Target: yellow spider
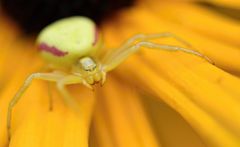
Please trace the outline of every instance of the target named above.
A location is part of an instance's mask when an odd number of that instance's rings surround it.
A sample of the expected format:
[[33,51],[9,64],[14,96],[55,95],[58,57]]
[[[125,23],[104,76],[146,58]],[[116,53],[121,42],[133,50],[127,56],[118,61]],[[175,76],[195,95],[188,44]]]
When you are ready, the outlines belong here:
[[9,103],[7,119],[7,125],[9,140],[10,138],[10,129],[12,110],[14,106],[29,86],[33,79],[40,79],[48,81],[56,82],[57,88],[61,94],[67,105],[77,110],[77,105],[68,92],[65,87],[67,85],[80,83],[91,89],[93,85],[97,83],[104,84],[106,77],[106,73],[114,69],[130,55],[134,53],[143,47],[154,49],[160,49],[172,51],[181,51],[199,56],[211,62],[209,58],[196,51],[176,46],[158,44],[146,41],[149,40],[164,37],[172,37],[188,46],[190,45],[180,38],[170,33],[163,33],[146,35],[142,34],[136,35],[126,41],[123,45],[107,54],[101,59],[98,54],[102,43],[101,37],[94,22],[88,18],[80,16],[73,17],[62,19],[51,24],[42,30],[37,40],[38,47],[42,56],[49,64],[53,72],[47,73],[34,73],[29,76],[16,94]]

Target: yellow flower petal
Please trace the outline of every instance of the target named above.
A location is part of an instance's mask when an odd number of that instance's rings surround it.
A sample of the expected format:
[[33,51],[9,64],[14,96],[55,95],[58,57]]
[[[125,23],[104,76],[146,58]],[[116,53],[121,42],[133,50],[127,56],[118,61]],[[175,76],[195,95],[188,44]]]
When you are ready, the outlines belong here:
[[[139,54],[141,60],[148,62],[143,59],[143,55],[147,53],[149,62],[147,65],[143,62],[135,61],[138,59],[133,57],[120,67],[118,71],[122,76],[132,82],[136,83],[145,89],[152,91],[156,94],[156,97],[162,98],[167,103],[180,113],[196,130],[209,145],[214,146],[239,146],[238,135],[239,137],[239,126],[235,118],[240,118],[239,116],[240,112],[238,107],[240,103],[235,95],[228,95],[228,92],[222,91],[222,90],[217,83],[209,83],[205,78],[201,78],[192,73],[189,70],[183,69],[186,68],[174,60],[173,52],[169,53],[164,51],[156,51],[146,50]],[[135,17],[130,18],[127,16],[122,17],[126,17],[125,21],[118,28],[118,35],[110,38],[106,37],[107,40],[111,40],[112,45],[117,44],[117,40],[122,40],[128,37],[139,29],[146,31],[150,28],[156,29],[158,24],[163,25],[157,20],[148,20],[146,25],[141,24],[146,23],[142,14],[139,20]],[[190,59],[192,66],[200,64],[202,62],[208,63],[202,60],[196,60],[198,58],[190,55],[180,54],[184,58]],[[108,26],[105,30],[106,34],[113,35],[115,29]],[[223,109],[225,107],[229,108],[230,112]],[[149,13],[146,18],[152,18]],[[154,68],[154,72],[149,70],[150,68]],[[164,75],[164,80],[159,76]],[[203,89],[198,89],[199,85]],[[138,20],[140,23],[134,23]],[[136,73],[136,67],[139,67]],[[149,28],[143,27],[145,26],[149,26]],[[179,53],[175,53],[176,57]],[[209,131],[214,129],[214,132]],[[151,54],[148,52],[155,52]],[[191,58],[196,59],[192,61]],[[234,64],[233,61],[230,65]],[[159,72],[159,75],[155,74]],[[183,78],[182,75],[186,75]],[[221,121],[218,121],[220,117]],[[144,66],[149,66],[148,68]]]
[[153,9],[152,10],[156,14],[162,17],[166,20],[172,21],[172,22],[194,31],[201,34],[214,38],[218,39],[220,41],[238,46],[240,46],[239,38],[240,30],[240,24],[238,21],[234,21],[234,20],[223,16],[225,16],[226,15],[221,15],[203,6],[200,6],[196,4],[182,3],[177,4],[169,3],[162,3],[160,7],[160,8],[155,5],[148,6]]
[[206,2],[221,6],[235,8],[239,9],[240,7],[240,1],[236,0],[203,0],[201,1],[206,1]]
[[[115,47],[131,36],[138,33],[149,33],[170,32],[181,36],[201,52],[211,58],[218,66],[214,66],[198,57],[176,52],[177,53],[144,49],[130,58],[113,72],[114,76],[108,76],[107,83],[101,88],[97,89],[97,95],[93,97],[93,92],[81,87],[73,86],[69,87],[70,92],[79,103],[81,114],[77,115],[61,101],[61,96],[52,88],[54,110],[49,112],[49,101],[46,84],[35,80],[31,86],[14,109],[13,115],[10,146],[28,147],[57,146],[69,147],[74,146],[88,147],[88,142],[93,142],[94,146],[105,147],[119,146],[130,147],[147,146],[156,147],[161,145],[172,146],[176,144],[166,144],[165,139],[154,134],[154,129],[160,129],[149,122],[149,117],[140,99],[139,90],[143,90],[155,98],[164,102],[183,117],[200,137],[195,137],[199,142],[203,140],[203,144],[198,143],[199,146],[228,147],[240,147],[240,117],[239,98],[240,94],[238,89],[240,85],[239,78],[233,76],[218,68],[222,68],[237,75],[240,75],[240,50],[235,46],[239,45],[238,38],[239,26],[234,21],[222,17],[194,4],[167,3],[160,5],[160,1],[149,1],[141,0],[133,7],[119,13],[119,15],[102,25],[107,47]],[[2,16],[0,16],[0,42],[4,42],[0,56],[0,82],[1,86],[0,101],[0,117],[1,121],[0,126],[0,146],[8,146],[6,130],[6,114],[8,103],[27,75],[40,69],[42,62],[37,58],[33,40],[28,40],[20,35],[19,30]],[[99,98],[93,120],[93,134],[96,140],[89,140],[89,135],[91,116],[94,108],[95,98]],[[155,42],[166,44],[184,46],[172,39],[160,39]],[[208,25],[216,26],[215,30],[203,28],[200,21],[206,20]],[[229,28],[229,32],[219,31],[222,27]],[[130,88],[139,87],[136,91]],[[219,4],[225,0],[218,0]],[[179,6],[183,9],[176,10]],[[206,14],[212,17],[206,18]],[[153,12],[153,8],[158,9]],[[180,15],[184,13],[189,15]]]
[[[149,33],[153,33],[170,32],[175,34],[188,41],[195,48],[215,62],[217,66],[235,74],[240,75],[240,60],[238,60],[240,56],[240,49],[218,42],[213,39],[207,38],[188,30],[187,28],[181,27],[175,24],[160,18],[160,17],[150,12],[145,7],[140,6],[128,11],[123,12],[121,16],[121,22],[112,20],[111,24],[116,27],[110,29],[111,25],[105,25],[110,27],[104,28],[106,33],[109,33],[109,36],[105,34],[106,40],[111,40],[110,37],[114,36],[112,32],[116,32],[121,28],[123,32],[121,32],[126,34],[120,39],[125,40],[134,34],[138,34],[140,30],[146,34]],[[162,43],[164,44],[180,45],[175,43],[177,42],[170,40]],[[111,42],[112,46],[116,46],[116,42]],[[119,35],[114,37],[121,37],[121,34],[117,34]]]
[[[155,136],[149,122],[148,118],[147,118],[139,97],[134,90],[127,86],[128,85],[124,86],[114,79],[109,77],[108,81],[99,94],[99,107],[100,111],[96,110],[96,120],[100,121],[105,119],[105,123],[108,123],[109,128],[109,132],[114,141],[113,144],[117,146],[134,147],[140,147],[138,146],[147,147],[149,146],[154,147],[159,147],[160,145]],[[102,118],[98,117],[102,115]],[[102,146],[106,146],[103,143]]]
[[[129,60],[130,64],[125,64],[124,69],[119,69],[118,72],[120,72],[123,77],[128,79],[129,81],[134,82],[139,85],[146,90],[151,91],[159,98],[161,99],[182,115],[192,126],[199,134],[203,138],[205,142],[211,146],[225,147],[226,146],[232,146],[236,147],[240,145],[238,137],[231,132],[224,126],[218,122],[218,119],[216,119],[206,112],[204,107],[198,105],[194,102],[189,99],[189,95],[185,95],[183,92],[187,90],[183,89],[179,89],[179,87],[174,86],[171,82],[163,79],[157,74],[150,69],[150,67],[143,66],[145,62],[141,62],[136,60]],[[133,67],[140,67],[141,65],[141,69],[139,72],[135,72]],[[126,71],[128,74],[126,77]],[[190,98],[195,98],[191,96]],[[204,95],[207,96],[208,94]],[[191,87],[188,88],[191,89]],[[177,78],[179,77],[174,77]]]

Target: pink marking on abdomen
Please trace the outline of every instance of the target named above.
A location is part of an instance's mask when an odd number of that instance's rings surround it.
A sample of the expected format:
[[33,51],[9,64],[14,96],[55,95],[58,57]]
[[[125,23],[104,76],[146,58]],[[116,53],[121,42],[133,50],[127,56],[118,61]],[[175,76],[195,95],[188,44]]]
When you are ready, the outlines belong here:
[[51,47],[44,43],[40,43],[39,46],[38,46],[41,51],[45,51],[50,53],[54,55],[55,56],[61,57],[67,55],[68,53],[69,52],[64,52],[53,46]]

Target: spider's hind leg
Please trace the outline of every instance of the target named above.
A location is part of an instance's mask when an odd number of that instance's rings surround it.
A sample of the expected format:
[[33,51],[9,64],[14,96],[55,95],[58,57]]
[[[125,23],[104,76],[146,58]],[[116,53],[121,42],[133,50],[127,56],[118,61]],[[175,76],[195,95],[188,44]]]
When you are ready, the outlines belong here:
[[51,88],[52,86],[50,82],[48,82],[47,85],[48,90],[49,104],[49,111],[53,111],[53,94],[52,96]]

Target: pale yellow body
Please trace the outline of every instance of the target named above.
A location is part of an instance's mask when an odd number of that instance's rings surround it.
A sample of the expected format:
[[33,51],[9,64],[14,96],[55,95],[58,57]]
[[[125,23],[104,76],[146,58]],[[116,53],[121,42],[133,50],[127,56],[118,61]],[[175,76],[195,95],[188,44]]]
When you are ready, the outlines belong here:
[[[94,55],[94,54],[100,47],[102,43],[99,32],[98,33],[97,27],[94,22],[90,19],[86,17],[78,16],[62,19],[51,24],[47,27],[42,30],[39,35],[37,39],[37,44],[39,47],[42,58],[47,61],[47,63],[51,64],[57,68],[59,68],[71,66],[78,61],[81,57]],[[50,48],[55,48],[55,53],[45,49],[45,50],[41,49],[41,44],[44,43]],[[60,52],[60,55],[57,54],[56,52]]]

